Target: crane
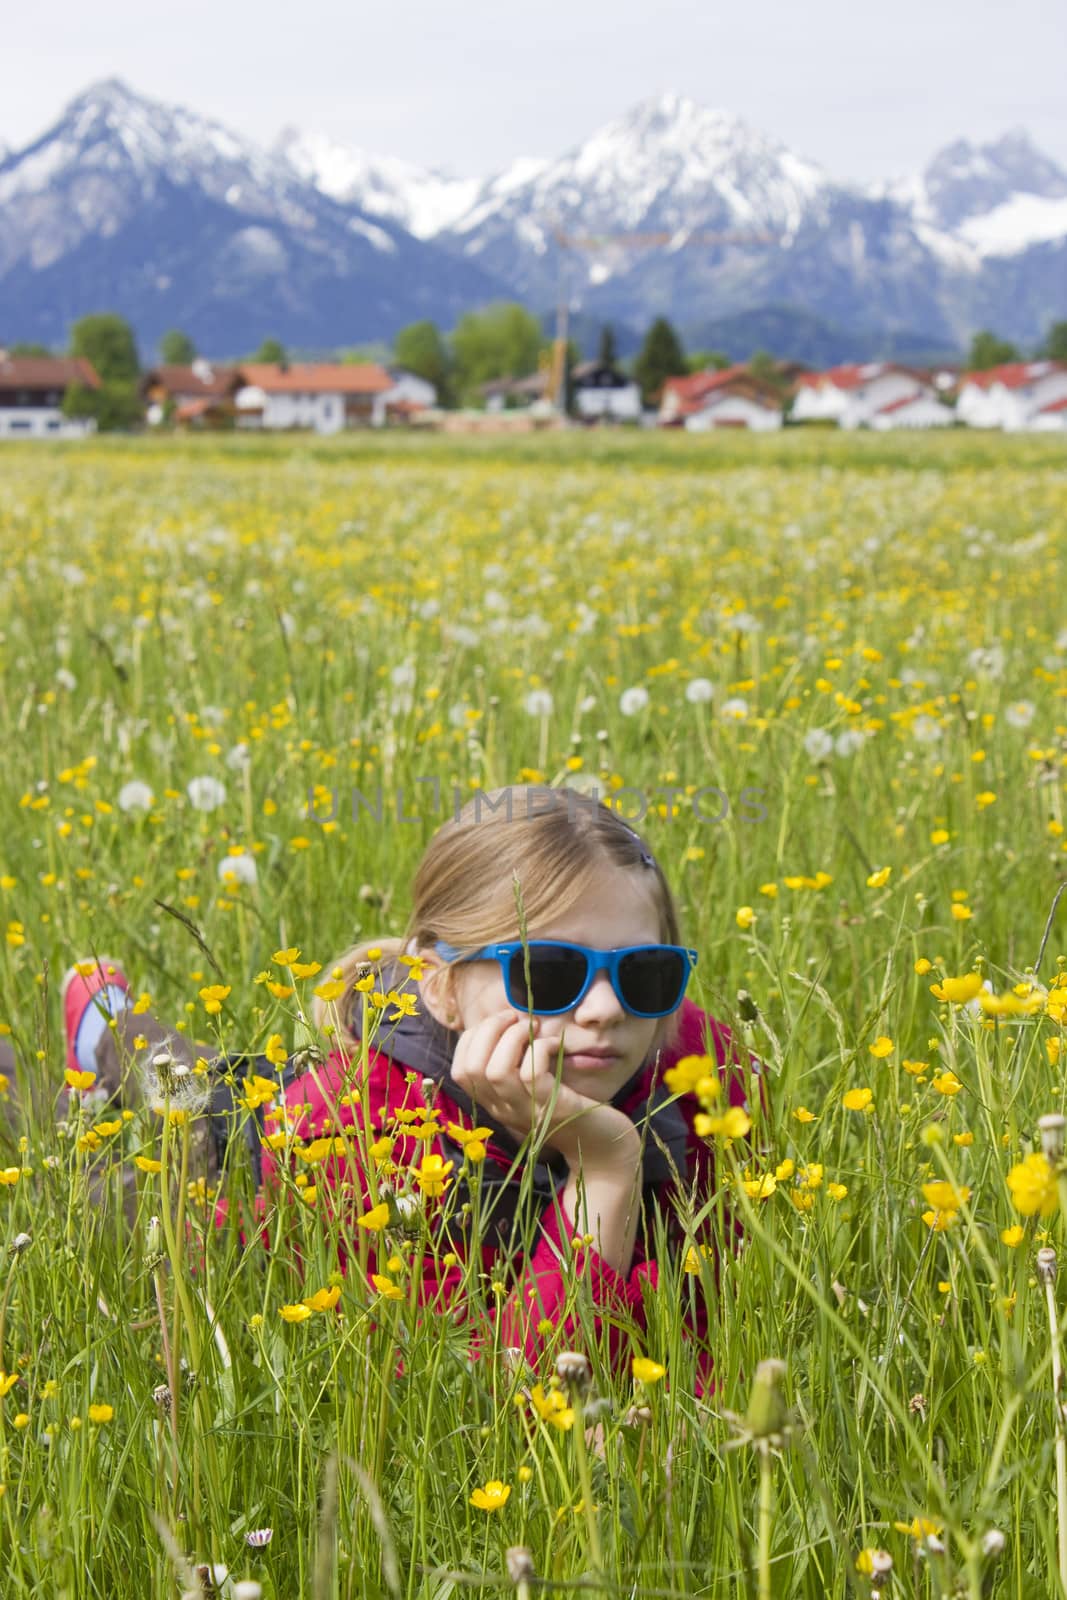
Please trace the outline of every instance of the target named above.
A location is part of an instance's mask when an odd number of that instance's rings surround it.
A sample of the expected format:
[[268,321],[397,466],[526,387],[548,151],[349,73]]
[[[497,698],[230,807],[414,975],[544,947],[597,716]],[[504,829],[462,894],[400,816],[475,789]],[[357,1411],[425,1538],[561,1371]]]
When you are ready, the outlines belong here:
[[658,230],[589,234],[570,233],[553,220],[548,230],[560,248],[558,284],[556,330],[549,373],[548,391],[561,415],[564,411],[567,334],[567,304],[564,289],[563,250],[591,251],[613,246],[621,248],[686,248],[693,245],[754,244],[779,244],[779,235],[769,231],[711,230]]

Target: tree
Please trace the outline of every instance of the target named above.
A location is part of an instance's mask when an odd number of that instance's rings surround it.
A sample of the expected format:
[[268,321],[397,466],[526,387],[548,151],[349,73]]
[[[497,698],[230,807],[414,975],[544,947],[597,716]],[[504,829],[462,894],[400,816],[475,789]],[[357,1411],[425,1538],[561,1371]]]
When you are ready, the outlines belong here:
[[1059,321],[1052,324],[1046,337],[1044,353],[1047,358],[1055,361],[1067,363],[1067,321]]
[[94,417],[101,431],[123,430],[135,426],[142,418],[142,405],[138,391],[139,363],[133,331],[125,319],[115,313],[95,313],[79,319],[71,329],[70,355],[88,360],[101,380],[100,388],[95,390],[78,383],[70,385],[65,394],[62,408],[65,415],[75,417]]
[[689,373],[696,373],[711,370],[724,370],[732,364],[729,356],[723,352],[714,350],[705,350],[692,353],[687,359]]
[[170,330],[159,340],[159,350],[161,362],[165,365],[180,366],[190,366],[197,356],[197,349],[192,339],[181,330]]
[[394,357],[399,366],[433,384],[437,391],[439,403],[445,404],[450,397],[451,365],[448,351],[437,324],[430,320],[423,320],[411,324],[399,331],[394,342]]
[[968,370],[986,370],[1019,359],[1019,352],[1016,346],[999,338],[996,334],[988,330],[982,330],[973,335],[968,360]]
[[666,380],[671,377],[686,375],[688,370],[683,348],[677,334],[669,321],[659,317],[650,327],[635,363],[634,375],[641,388],[643,400],[647,404],[655,404]]
[[21,341],[13,344],[10,348],[9,354],[13,357],[32,358],[48,358],[52,357],[52,352],[47,346],[35,342]]
[[138,353],[132,329],[125,319],[114,313],[95,313],[81,318],[71,328],[70,355],[88,359],[103,383],[136,384],[140,373]]
[[599,343],[598,358],[599,364],[615,369],[617,362],[617,349],[614,331],[610,325],[604,325],[601,330]]
[[256,363],[279,365],[287,365],[287,354],[284,346],[277,338],[269,337],[263,340],[258,350],[251,358]]
[[467,313],[461,318],[452,335],[451,343],[456,369],[457,386],[464,400],[478,399],[481,384],[500,377],[525,377],[536,371],[543,340],[540,326],[536,318],[518,302],[496,302],[478,311]]
[[66,388],[61,406],[62,414],[70,418],[94,418],[100,431],[128,430],[142,421],[142,405],[136,383],[120,381],[102,384],[98,391],[76,381]]

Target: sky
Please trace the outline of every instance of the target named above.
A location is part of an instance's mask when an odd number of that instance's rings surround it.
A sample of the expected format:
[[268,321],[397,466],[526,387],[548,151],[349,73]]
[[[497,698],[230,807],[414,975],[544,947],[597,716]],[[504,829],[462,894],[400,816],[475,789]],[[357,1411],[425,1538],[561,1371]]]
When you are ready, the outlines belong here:
[[498,171],[519,155],[559,155],[640,100],[669,89],[733,113],[844,179],[871,180],[917,172],[941,146],[960,136],[980,143],[1022,125],[1046,153],[1067,168],[1067,96],[1063,95],[1067,10],[1059,0],[779,0],[420,0],[190,0],[146,12],[143,0],[50,0],[49,6],[7,6],[0,36],[0,143],[20,147],[45,131],[73,96],[97,79],[118,76],[138,93],[186,106],[267,144],[287,126],[322,132],[370,151],[477,177]]

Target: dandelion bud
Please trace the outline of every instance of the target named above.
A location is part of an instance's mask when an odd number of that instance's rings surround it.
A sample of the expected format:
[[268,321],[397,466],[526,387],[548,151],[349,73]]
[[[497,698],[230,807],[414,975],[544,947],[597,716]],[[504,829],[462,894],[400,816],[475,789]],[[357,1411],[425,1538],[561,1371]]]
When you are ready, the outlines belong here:
[[1049,1247],[1043,1247],[1037,1252],[1036,1261],[1037,1272],[1041,1282],[1045,1284],[1052,1284],[1055,1280],[1057,1272],[1057,1258],[1056,1251]]
[[273,1536],[273,1528],[266,1527],[248,1532],[245,1537],[246,1545],[251,1548],[262,1548],[268,1546]]
[[1065,1133],[1067,1133],[1067,1118],[1058,1113],[1050,1113],[1041,1117],[1038,1122],[1042,1152],[1051,1163],[1056,1163],[1063,1159],[1065,1148]]
[[151,1264],[160,1257],[162,1238],[160,1220],[158,1216],[153,1215],[149,1220],[145,1241],[145,1254]]
[[763,1440],[782,1433],[787,1423],[787,1412],[782,1386],[787,1371],[786,1364],[779,1359],[771,1358],[760,1362],[756,1369],[745,1420],[746,1428],[754,1440]]
[[592,1374],[590,1362],[584,1353],[576,1352],[560,1352],[556,1358],[555,1371],[558,1379],[579,1397],[583,1396],[591,1384]]
[[646,1405],[635,1406],[630,1407],[624,1418],[625,1425],[633,1427],[650,1423],[652,1419],[652,1409]]
[[1004,1551],[1006,1540],[1004,1533],[998,1529],[994,1528],[987,1531],[982,1537],[981,1546],[983,1554],[988,1558],[996,1558]]
[[172,1406],[172,1395],[168,1384],[164,1383],[158,1385],[153,1389],[152,1396],[154,1402],[165,1415],[170,1413]]
[[535,1577],[535,1571],[532,1553],[526,1546],[508,1547],[505,1557],[506,1565],[509,1578],[513,1584],[528,1583]]
[[427,1076],[422,1078],[420,1088],[425,1103],[429,1106],[432,1102],[438,1086],[437,1081],[431,1077]]
[[875,1580],[884,1579],[893,1570],[893,1559],[889,1552],[881,1549],[873,1549],[870,1555],[871,1575]]
[[20,1232],[16,1236],[11,1245],[9,1253],[19,1255],[29,1248],[32,1243],[32,1237],[28,1233]]

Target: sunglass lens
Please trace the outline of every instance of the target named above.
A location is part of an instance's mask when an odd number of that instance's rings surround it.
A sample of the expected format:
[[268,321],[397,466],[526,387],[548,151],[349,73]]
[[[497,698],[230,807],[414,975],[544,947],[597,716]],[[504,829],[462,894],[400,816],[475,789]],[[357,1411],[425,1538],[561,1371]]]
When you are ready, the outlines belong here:
[[509,964],[508,989],[510,1003],[518,1009],[531,1009],[536,1013],[568,1010],[574,1003],[586,978],[588,962],[579,950],[548,948],[531,944],[529,949],[530,965],[530,990],[527,989],[523,952],[519,950],[512,955]]
[[685,985],[686,959],[677,951],[650,948],[631,952],[621,958],[619,969],[619,986],[624,1003],[635,1012],[650,1016],[667,1014],[677,1008]]

